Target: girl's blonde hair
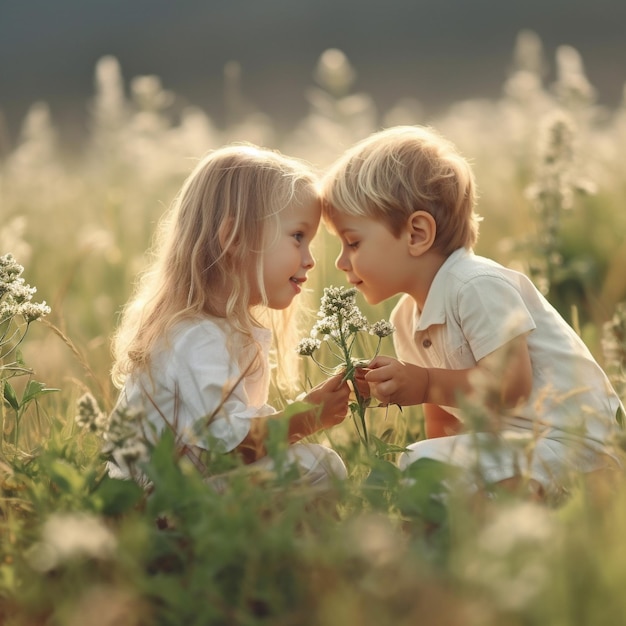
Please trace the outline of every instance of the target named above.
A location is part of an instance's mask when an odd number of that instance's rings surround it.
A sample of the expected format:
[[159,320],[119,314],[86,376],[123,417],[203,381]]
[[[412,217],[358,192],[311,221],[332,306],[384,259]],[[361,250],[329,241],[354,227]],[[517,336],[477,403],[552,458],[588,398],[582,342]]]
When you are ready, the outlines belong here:
[[149,368],[151,354],[157,342],[166,338],[169,330],[181,320],[209,315],[220,318],[254,344],[253,328],[276,325],[276,317],[280,318],[281,333],[276,333],[274,350],[280,353],[283,370],[278,372],[278,387],[285,387],[286,373],[297,357],[294,349],[286,347],[293,338],[288,331],[295,328],[291,322],[295,305],[279,312],[252,306],[254,294],[261,293],[262,305],[267,302],[263,281],[262,252],[265,242],[277,234],[281,211],[293,202],[306,202],[317,200],[317,178],[307,164],[274,151],[247,144],[225,146],[210,153],[200,161],[182,186],[170,209],[159,222],[152,253],[152,261],[138,281],[134,294],[122,312],[121,320],[113,339],[113,380],[118,387],[130,373]]
[[431,128],[416,126],[397,126],[375,133],[346,151],[327,172],[322,183],[323,215],[325,222],[332,224],[333,213],[367,217],[383,221],[394,236],[398,236],[412,213],[419,210],[426,211],[434,217],[437,227],[435,248],[446,255],[461,247],[472,248],[477,239],[480,218],[474,211],[476,200],[476,186],[471,166],[459,153],[454,145]]

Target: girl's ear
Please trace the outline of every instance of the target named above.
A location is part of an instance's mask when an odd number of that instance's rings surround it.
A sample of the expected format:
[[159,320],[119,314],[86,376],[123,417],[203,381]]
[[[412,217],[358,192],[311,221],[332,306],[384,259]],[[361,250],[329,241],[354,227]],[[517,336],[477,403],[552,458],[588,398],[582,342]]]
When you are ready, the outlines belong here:
[[409,253],[413,256],[419,256],[431,249],[435,241],[437,228],[435,220],[432,215],[425,211],[419,210],[411,214],[407,221],[407,231],[409,238]]

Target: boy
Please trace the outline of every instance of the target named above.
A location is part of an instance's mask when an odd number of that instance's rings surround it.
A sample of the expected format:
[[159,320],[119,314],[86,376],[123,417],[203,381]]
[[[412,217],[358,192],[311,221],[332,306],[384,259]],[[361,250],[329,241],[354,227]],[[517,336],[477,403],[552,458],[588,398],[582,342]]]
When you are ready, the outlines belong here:
[[[335,264],[372,305],[400,293],[404,294],[390,315],[395,328],[394,345],[398,359],[378,355],[359,376],[360,391],[384,403],[423,405],[427,439],[412,444],[399,460],[401,469],[426,456],[478,473],[472,484],[498,484],[509,487],[527,484],[540,496],[563,491],[574,472],[594,472],[616,463],[609,444],[617,429],[616,414],[623,408],[607,377],[584,344],[526,276],[473,253],[480,218],[475,212],[475,182],[470,166],[453,145],[429,128],[402,126],[378,132],[349,149],[329,170],[322,185],[325,221],[341,241],[342,250]],[[466,411],[478,401],[489,422],[469,433],[462,427],[476,410]]]

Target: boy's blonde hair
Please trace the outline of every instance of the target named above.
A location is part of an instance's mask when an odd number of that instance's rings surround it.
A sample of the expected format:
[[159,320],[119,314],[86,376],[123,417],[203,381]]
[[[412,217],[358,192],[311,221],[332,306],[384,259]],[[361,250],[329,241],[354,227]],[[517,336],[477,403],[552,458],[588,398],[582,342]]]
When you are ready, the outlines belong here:
[[[270,312],[262,306],[252,310],[251,299],[259,291],[264,305],[267,301],[263,282],[262,253],[265,243],[277,235],[281,211],[293,202],[305,202],[318,200],[317,179],[308,164],[276,152],[249,144],[236,144],[212,151],[200,161],[182,186],[170,209],[161,220],[156,234],[151,263],[138,282],[135,292],[123,311],[120,323],[113,339],[113,381],[120,387],[126,376],[138,370],[147,370],[154,347],[176,323],[182,320],[209,315],[224,319],[229,326],[253,343],[253,328],[272,324],[272,316],[281,318],[281,333],[275,333],[276,348],[281,354],[280,364],[296,354],[294,349],[287,349],[287,344],[292,338],[288,331],[294,325],[284,322],[291,320],[294,307],[278,312]],[[247,368],[249,363],[239,365]]]
[[323,215],[324,221],[332,226],[334,214],[366,217],[382,221],[397,238],[413,212],[421,210],[433,215],[437,226],[434,248],[446,255],[461,247],[471,249],[477,240],[479,217],[474,211],[476,200],[476,187],[473,173],[469,164],[460,154],[454,145],[431,128],[416,126],[397,126],[375,133],[346,151],[331,167],[322,181]]

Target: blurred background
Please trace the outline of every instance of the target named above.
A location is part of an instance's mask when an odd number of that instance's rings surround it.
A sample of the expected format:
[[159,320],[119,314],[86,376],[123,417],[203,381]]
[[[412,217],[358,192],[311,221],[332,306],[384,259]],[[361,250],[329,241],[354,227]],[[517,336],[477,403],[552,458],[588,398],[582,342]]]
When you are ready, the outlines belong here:
[[[0,254],[11,252],[26,269],[24,277],[53,308],[48,320],[56,330],[36,323],[23,349],[26,360],[46,384],[79,393],[87,386],[108,406],[112,403],[110,337],[138,273],[144,268],[156,223],[201,155],[228,142],[246,140],[300,157],[323,169],[349,146],[381,127],[397,124],[431,124],[454,142],[474,166],[480,192],[478,211],[484,218],[476,252],[527,272],[602,360],[601,328],[626,298],[626,160],[626,103],[623,97],[626,74],[626,2],[615,0],[527,0],[523,2],[444,0],[96,0],[0,0]],[[339,243],[320,228],[309,297],[314,312],[324,286],[344,284],[344,278],[334,265]],[[372,310],[360,302],[371,321],[389,316],[394,299]]]
[[[176,96],[175,109],[193,104],[207,111],[219,126],[229,123],[233,112],[225,84],[224,68],[234,71],[230,62],[237,62],[241,73],[243,105],[271,115],[282,131],[295,126],[309,107],[305,96],[319,55],[330,47],[344,51],[356,71],[355,89],[370,94],[381,112],[391,108],[400,98],[415,98],[429,116],[460,99],[497,96],[511,67],[515,39],[522,29],[532,30],[542,39],[547,59],[552,58],[558,45],[570,45],[579,50],[600,102],[612,106],[619,102],[626,77],[626,4],[620,0],[531,0],[519,2],[496,0],[216,0],[31,0],[19,1],[0,0],[0,111],[4,117],[2,146],[5,152],[16,140],[27,109],[35,100],[49,103],[53,119],[67,142],[79,140],[87,130],[88,104],[94,89],[94,67],[105,54],[117,57],[126,80],[139,75],[157,75]],[[546,80],[554,79],[554,69],[546,64]]]

